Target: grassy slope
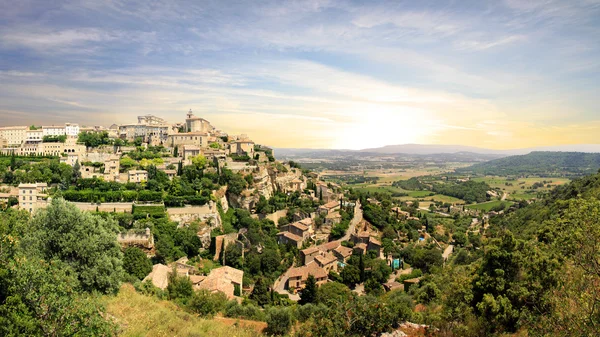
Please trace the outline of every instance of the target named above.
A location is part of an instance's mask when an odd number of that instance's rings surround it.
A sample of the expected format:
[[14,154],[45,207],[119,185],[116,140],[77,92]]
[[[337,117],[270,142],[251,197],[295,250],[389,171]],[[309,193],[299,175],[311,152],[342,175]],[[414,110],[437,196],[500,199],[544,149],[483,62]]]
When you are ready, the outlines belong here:
[[185,336],[238,337],[261,336],[256,331],[249,328],[242,328],[229,325],[227,321],[201,319],[180,309],[173,303],[137,293],[130,284],[124,284],[117,296],[106,297],[105,304],[108,313],[116,318],[118,323],[121,327],[120,336]]

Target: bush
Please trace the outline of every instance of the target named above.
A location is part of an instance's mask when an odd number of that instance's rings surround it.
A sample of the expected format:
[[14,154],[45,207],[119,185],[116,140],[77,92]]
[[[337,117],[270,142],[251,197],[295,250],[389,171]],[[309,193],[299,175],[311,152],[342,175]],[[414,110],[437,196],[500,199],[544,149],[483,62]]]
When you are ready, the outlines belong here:
[[234,301],[230,301],[225,305],[224,314],[225,317],[246,319],[260,321],[266,321],[266,314],[260,308],[256,306],[251,304],[245,305],[241,305]]
[[152,264],[150,260],[142,250],[138,248],[134,247],[130,247],[125,250],[123,260],[123,268],[128,274],[133,276],[139,280],[143,279],[147,275],[152,271]]
[[222,310],[227,302],[227,298],[225,294],[221,292],[212,293],[206,289],[202,289],[195,292],[189,301],[188,306],[189,309],[203,317],[211,317]]
[[272,308],[269,312],[267,318],[267,327],[264,332],[269,335],[280,336],[287,334],[290,330],[292,325],[292,315],[289,309],[285,308]]

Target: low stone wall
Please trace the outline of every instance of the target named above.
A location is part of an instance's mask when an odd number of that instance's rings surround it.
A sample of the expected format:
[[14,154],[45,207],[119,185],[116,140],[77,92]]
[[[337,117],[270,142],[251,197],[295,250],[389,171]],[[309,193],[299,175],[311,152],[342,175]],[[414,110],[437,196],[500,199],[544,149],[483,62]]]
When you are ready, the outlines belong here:
[[106,212],[131,213],[133,203],[129,202],[121,203],[102,203],[100,204],[84,202],[72,202],[77,208],[83,211],[88,211],[93,212],[97,210],[102,212]]

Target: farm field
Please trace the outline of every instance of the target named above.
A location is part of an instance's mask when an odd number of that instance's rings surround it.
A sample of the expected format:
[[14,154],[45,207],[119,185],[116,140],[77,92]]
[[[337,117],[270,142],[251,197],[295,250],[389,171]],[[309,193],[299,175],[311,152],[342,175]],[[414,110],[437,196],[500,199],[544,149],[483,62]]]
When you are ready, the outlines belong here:
[[[570,182],[570,179],[564,178],[554,178],[534,177],[511,179],[505,177],[493,176],[487,176],[485,177],[476,177],[471,179],[474,181],[481,182],[485,182],[493,188],[498,188],[510,195],[507,199],[522,200],[528,200],[537,197],[538,193],[543,193],[548,191],[557,186]],[[536,183],[542,183],[546,181],[543,187],[540,187],[536,189],[529,189]],[[547,187],[549,183],[551,187]]]
[[470,209],[481,210],[487,212],[488,212],[493,208],[497,207],[503,204],[507,205],[506,206],[505,209],[513,203],[509,201],[505,201],[495,200],[496,201],[491,201],[483,203],[476,204],[465,206],[466,208]]

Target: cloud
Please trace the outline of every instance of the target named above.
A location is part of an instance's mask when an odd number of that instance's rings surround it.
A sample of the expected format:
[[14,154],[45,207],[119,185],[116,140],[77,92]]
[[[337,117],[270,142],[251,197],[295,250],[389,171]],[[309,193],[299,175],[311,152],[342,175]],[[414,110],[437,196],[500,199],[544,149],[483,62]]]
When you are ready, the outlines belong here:
[[[342,0],[286,1],[260,1],[249,5],[233,1],[66,1],[52,2],[20,2],[0,14],[0,111],[3,123],[21,120],[21,116],[7,111],[21,111],[42,122],[78,121],[93,124],[130,122],[136,115],[151,113],[179,122],[189,107],[226,131],[250,133],[256,140],[278,146],[334,146],[359,148],[366,141],[372,146],[403,142],[435,142],[509,144],[523,141],[535,143],[557,131],[549,127],[564,125],[570,117],[582,129],[595,119],[599,41],[597,24],[593,19],[599,4],[588,0],[560,1],[450,3],[381,1],[373,4]],[[536,131],[527,135],[524,125]],[[575,127],[563,130],[570,135]]]

